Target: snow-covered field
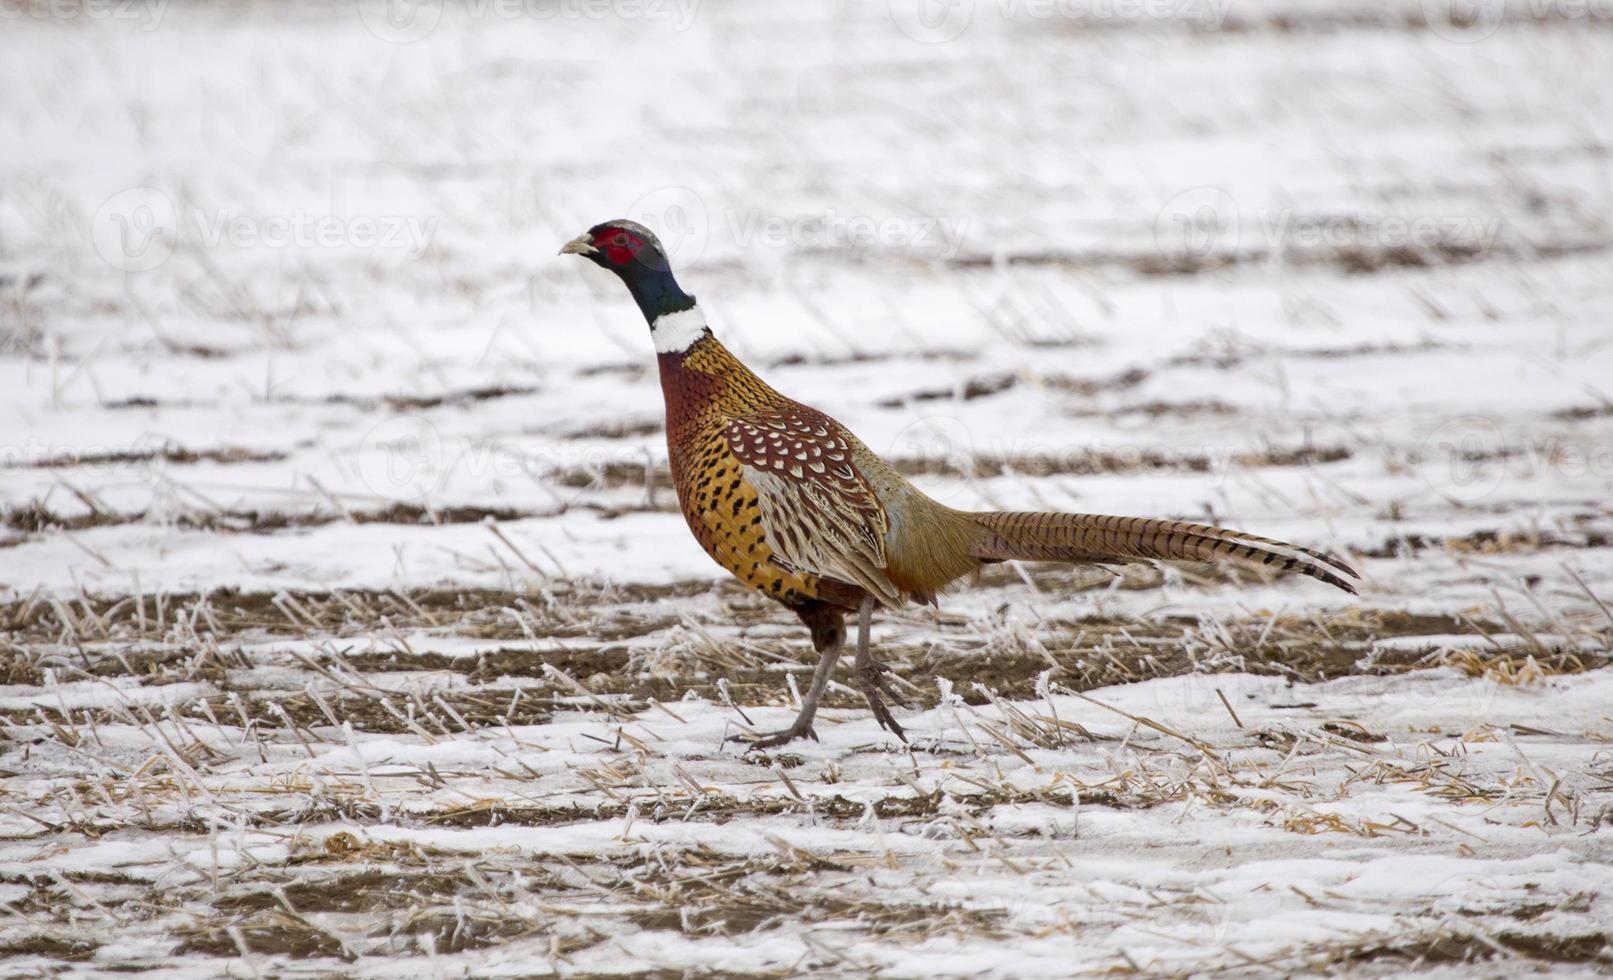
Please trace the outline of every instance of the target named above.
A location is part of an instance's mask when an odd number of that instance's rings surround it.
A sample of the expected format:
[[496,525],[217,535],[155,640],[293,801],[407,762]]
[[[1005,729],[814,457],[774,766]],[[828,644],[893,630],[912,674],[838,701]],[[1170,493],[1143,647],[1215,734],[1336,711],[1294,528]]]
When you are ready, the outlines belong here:
[[[0,7],[0,976],[647,975],[1510,975],[1613,970],[1613,8],[1595,2],[850,0],[824,5],[701,0],[332,4],[21,0]],[[1364,596],[1204,569],[999,568],[940,606],[876,619],[875,643],[908,685],[908,748],[879,730],[850,688],[836,686],[817,742],[746,756],[724,735],[785,722],[810,654],[794,617],[724,580],[687,534],[668,486],[653,358],[640,318],[614,280],[555,249],[592,223],[623,214],[657,226],[724,340],[783,390],[829,411],[953,506],[1104,511],[1206,519],[1351,555],[1368,581]]]

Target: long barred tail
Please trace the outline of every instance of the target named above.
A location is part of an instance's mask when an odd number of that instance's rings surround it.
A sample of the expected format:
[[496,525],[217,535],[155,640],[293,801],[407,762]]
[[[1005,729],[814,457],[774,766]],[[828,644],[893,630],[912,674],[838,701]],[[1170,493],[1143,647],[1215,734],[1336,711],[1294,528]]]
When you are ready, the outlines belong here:
[[1164,559],[1210,562],[1223,561],[1295,571],[1356,595],[1359,574],[1347,564],[1327,554],[1272,539],[1211,526],[1177,521],[1113,516],[1040,512],[980,512],[967,515],[989,531],[973,545],[972,556],[984,560],[1037,560],[1095,563],[1117,563]]

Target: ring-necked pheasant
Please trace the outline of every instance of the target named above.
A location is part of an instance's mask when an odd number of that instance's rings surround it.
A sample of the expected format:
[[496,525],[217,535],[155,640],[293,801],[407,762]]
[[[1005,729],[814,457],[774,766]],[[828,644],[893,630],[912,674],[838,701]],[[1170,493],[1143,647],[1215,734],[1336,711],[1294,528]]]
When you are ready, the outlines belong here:
[[741,581],[792,609],[807,626],[820,658],[798,716],[787,729],[746,737],[756,747],[774,746],[813,732],[811,723],[845,641],[844,615],[859,614],[855,677],[880,725],[906,740],[882,698],[892,694],[869,648],[869,624],[875,604],[896,608],[911,600],[930,602],[950,584],[989,563],[1013,559],[1113,563],[1169,559],[1211,562],[1225,560],[1298,572],[1352,593],[1357,572],[1335,557],[1283,542],[1205,525],[1168,520],[1062,513],[963,512],[944,506],[919,491],[834,419],[774,391],[715,338],[694,297],[681,290],[652,231],[630,220],[613,220],[598,225],[561,247],[560,254],[579,254],[621,278],[650,325],[664,397],[671,474],[686,522],[709,555]]

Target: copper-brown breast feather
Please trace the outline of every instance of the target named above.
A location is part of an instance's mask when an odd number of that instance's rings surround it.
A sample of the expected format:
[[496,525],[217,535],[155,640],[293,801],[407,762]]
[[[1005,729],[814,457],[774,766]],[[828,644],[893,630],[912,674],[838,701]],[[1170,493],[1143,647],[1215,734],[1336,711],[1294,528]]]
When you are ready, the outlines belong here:
[[745,479],[755,489],[774,560],[796,570],[860,586],[888,605],[899,605],[907,599],[887,574],[886,539],[890,521],[872,487],[853,462],[852,441],[831,418],[802,407],[770,413],[752,413],[728,422],[723,431],[731,450],[744,466]]

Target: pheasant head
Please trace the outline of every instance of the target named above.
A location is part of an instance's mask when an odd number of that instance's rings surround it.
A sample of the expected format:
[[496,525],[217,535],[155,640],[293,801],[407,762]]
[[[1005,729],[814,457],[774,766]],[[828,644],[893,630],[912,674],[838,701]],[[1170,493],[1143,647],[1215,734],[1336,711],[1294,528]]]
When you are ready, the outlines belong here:
[[650,326],[657,350],[664,353],[685,350],[705,332],[706,324],[693,296],[688,294],[678,285],[663,247],[653,232],[642,224],[625,219],[616,219],[596,225],[564,245],[559,253],[580,255],[617,276],[627,288]]

